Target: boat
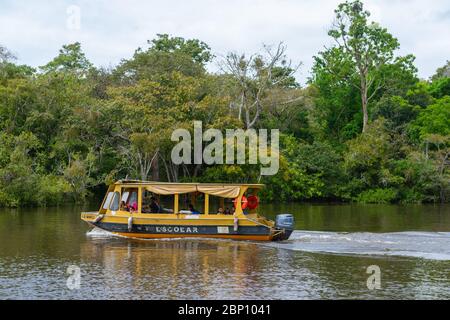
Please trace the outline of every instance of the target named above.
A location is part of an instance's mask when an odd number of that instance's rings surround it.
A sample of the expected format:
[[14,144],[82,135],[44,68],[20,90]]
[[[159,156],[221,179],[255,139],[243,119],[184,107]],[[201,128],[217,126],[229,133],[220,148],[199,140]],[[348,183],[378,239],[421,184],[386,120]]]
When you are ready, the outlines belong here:
[[240,240],[272,241],[287,240],[290,236],[294,228],[294,217],[290,214],[278,214],[275,221],[266,218],[259,213],[259,199],[257,194],[265,186],[261,184],[186,183],[178,183],[132,180],[120,180],[109,186],[99,210],[94,212],[81,212],[81,219],[90,225],[123,237],[152,239],[195,237],[231,239]]

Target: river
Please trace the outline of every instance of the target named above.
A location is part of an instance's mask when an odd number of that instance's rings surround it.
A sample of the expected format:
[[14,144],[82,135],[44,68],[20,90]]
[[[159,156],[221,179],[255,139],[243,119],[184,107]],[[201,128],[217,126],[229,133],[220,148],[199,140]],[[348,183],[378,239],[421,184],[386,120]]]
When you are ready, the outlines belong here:
[[[296,230],[288,241],[272,243],[201,239],[135,240],[116,237],[100,230],[93,230],[80,220],[80,211],[97,209],[96,204],[80,207],[0,209],[0,299],[450,299],[450,205],[363,205],[281,204],[262,205],[261,211],[272,213],[265,215],[273,219],[276,213],[294,213],[296,221]],[[380,288],[367,287],[367,279],[373,275],[373,268],[379,270]],[[80,281],[71,282],[79,269]]]

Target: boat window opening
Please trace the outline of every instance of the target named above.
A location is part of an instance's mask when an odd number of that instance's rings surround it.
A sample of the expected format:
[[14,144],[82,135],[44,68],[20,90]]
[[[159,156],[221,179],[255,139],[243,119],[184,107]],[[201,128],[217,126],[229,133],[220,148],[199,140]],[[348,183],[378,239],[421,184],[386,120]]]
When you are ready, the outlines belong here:
[[153,214],[160,213],[172,213],[174,212],[173,208],[174,204],[174,195],[163,196],[153,193],[147,190],[142,190],[142,213],[148,214],[153,213]]
[[110,205],[111,201],[112,198],[114,194],[113,192],[109,192],[104,203],[102,208],[104,209],[108,209]]
[[122,188],[122,196],[120,202],[119,207],[121,211],[126,211],[133,212],[137,211],[138,207],[138,199],[137,195],[138,189],[136,188]]
[[189,193],[180,195],[181,200],[180,203],[180,211],[178,212],[185,214],[203,214],[205,197],[203,193],[197,192],[191,192],[193,193]]
[[118,192],[114,192],[114,196],[112,201],[111,203],[110,210],[115,211],[119,210],[120,198],[120,193]]
[[174,213],[174,195],[159,195],[159,199],[160,213]]
[[190,213],[188,210],[188,206],[190,202],[190,198],[189,194],[182,194],[178,197],[180,198],[179,203],[179,209],[180,207],[179,213],[185,214],[189,214]]
[[233,206],[232,199],[231,199],[220,197],[209,195],[209,214],[231,214],[231,207]]

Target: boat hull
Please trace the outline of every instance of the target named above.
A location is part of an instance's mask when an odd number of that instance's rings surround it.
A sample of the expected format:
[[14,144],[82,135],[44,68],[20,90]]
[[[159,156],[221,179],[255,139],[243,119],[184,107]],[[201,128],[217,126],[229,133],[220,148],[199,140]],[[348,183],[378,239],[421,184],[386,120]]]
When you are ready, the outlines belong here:
[[182,225],[146,224],[133,224],[130,229],[128,224],[119,223],[97,222],[90,222],[91,225],[115,234],[126,237],[135,238],[153,239],[170,238],[191,238],[195,237],[210,238],[216,238],[244,240],[270,241],[274,237],[271,228],[264,226],[239,226],[235,231],[233,226],[190,225]]

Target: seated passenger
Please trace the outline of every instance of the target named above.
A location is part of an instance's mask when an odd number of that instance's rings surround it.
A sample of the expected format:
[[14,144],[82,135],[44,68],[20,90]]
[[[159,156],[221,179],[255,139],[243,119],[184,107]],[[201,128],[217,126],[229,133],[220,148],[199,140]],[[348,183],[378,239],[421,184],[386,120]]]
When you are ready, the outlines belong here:
[[223,214],[224,212],[223,208],[220,207],[218,210],[218,214]]
[[119,210],[122,211],[129,211],[129,207],[126,205],[125,201],[121,201],[120,208]]
[[130,208],[130,212],[136,212],[138,208],[137,202],[135,201],[131,204]]
[[161,208],[156,198],[154,197],[152,197],[151,200],[150,208],[152,213],[159,213],[161,210]]
[[189,204],[189,212],[190,210],[192,214],[200,214],[200,212],[194,208],[195,207],[191,204]]
[[148,204],[143,204],[142,207],[142,213],[151,213],[150,205]]
[[151,213],[150,202],[151,202],[150,199],[147,194],[144,194],[143,200],[142,203],[142,213]]
[[231,214],[230,211],[231,210],[227,207],[224,212],[224,214],[228,215]]

